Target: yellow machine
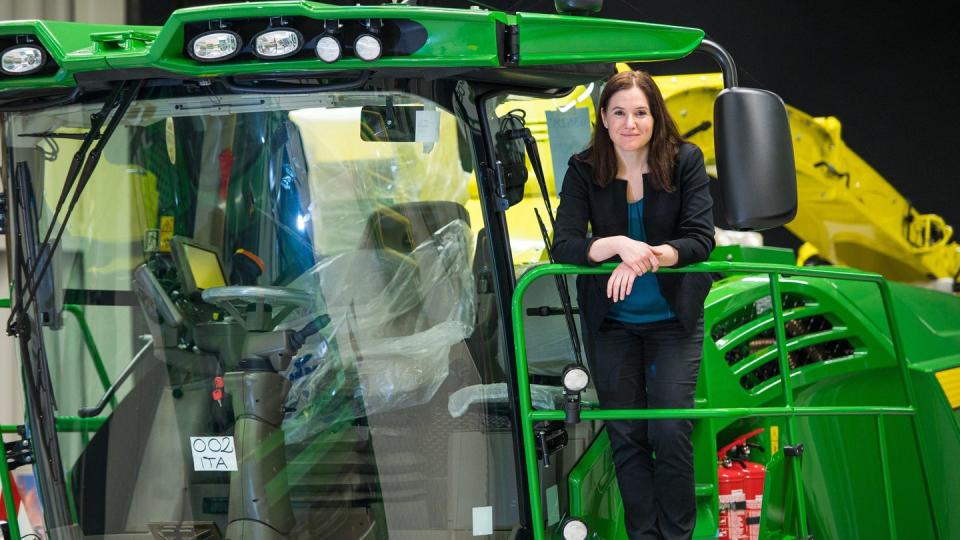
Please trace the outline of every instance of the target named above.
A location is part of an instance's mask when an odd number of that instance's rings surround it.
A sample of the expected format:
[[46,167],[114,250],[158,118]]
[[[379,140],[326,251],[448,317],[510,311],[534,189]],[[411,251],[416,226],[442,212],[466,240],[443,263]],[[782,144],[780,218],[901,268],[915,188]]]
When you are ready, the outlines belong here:
[[[925,285],[939,283],[951,289],[960,268],[960,245],[953,241],[953,229],[938,215],[920,213],[879,174],[845,144],[841,137],[841,123],[836,117],[814,117],[787,105],[793,135],[798,184],[799,209],[796,218],[786,227],[805,243],[797,253],[800,264],[837,264],[879,273],[892,280]],[[715,178],[714,136],[712,128],[714,99],[723,88],[722,76],[711,74],[656,77],[657,82],[681,133],[703,150],[708,172]],[[594,122],[593,99],[599,89],[580,87],[564,98],[521,101],[505,104],[502,109],[519,108],[525,110],[527,124],[537,139],[550,194],[557,205],[554,175],[564,171],[554,171],[545,117],[547,110],[563,110],[572,107],[587,107]],[[524,201],[507,213],[513,243],[515,264],[522,266],[543,260],[543,244],[532,210],[544,206],[535,182],[527,182]],[[475,200],[470,209],[480,208]]]

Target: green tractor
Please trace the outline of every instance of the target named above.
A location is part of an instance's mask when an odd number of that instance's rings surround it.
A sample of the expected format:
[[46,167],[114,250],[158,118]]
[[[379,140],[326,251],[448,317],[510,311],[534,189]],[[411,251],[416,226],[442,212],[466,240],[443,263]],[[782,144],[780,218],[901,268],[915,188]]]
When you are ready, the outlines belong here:
[[[537,188],[551,209],[534,134],[524,125],[523,103],[543,111],[543,100],[574,100],[545,114],[554,158],[590,131],[590,112],[577,102],[625,62],[670,61],[700,52],[716,59],[725,77],[712,124],[718,190],[729,222],[744,230],[783,225],[796,212],[796,179],[785,109],[775,94],[738,86],[733,58],[697,29],[593,18],[598,2],[558,0],[559,15],[387,5],[342,7],[304,1],[254,2],[177,10],[162,27],[103,26],[51,21],[0,22],[0,97],[5,229],[12,290],[7,332],[17,338],[27,404],[23,426],[4,426],[6,459],[0,460],[8,538],[115,540],[194,538],[239,540],[322,539],[624,539],[623,514],[603,421],[615,418],[693,418],[698,510],[695,538],[960,538],[960,473],[952,461],[960,454],[960,303],[951,295],[888,282],[877,275],[837,267],[799,268],[782,251],[731,247],[717,249],[711,262],[671,271],[714,273],[716,281],[706,304],[704,356],[694,410],[604,410],[571,373],[584,368],[571,281],[576,274],[610,272],[612,268],[517,264],[514,255],[532,247],[511,241],[510,225],[534,222],[523,192]],[[13,493],[24,475],[35,477],[44,523],[32,532],[19,527]]]

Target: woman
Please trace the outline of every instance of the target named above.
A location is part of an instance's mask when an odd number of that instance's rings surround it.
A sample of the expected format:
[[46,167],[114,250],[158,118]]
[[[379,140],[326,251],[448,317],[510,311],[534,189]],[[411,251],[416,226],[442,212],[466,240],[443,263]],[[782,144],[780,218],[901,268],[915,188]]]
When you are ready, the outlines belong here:
[[[692,408],[703,343],[703,304],[712,282],[707,273],[653,274],[661,267],[678,267],[705,260],[714,246],[711,198],[701,150],[681,138],[655,83],[646,72],[621,72],[611,78],[602,91],[592,146],[571,159],[562,187],[556,225],[554,248],[558,262],[592,266],[605,262],[620,262],[610,276],[580,276],[578,291],[592,376],[603,408]],[[690,538],[695,524],[696,508],[693,473],[692,424],[689,420],[607,421],[629,539]]]

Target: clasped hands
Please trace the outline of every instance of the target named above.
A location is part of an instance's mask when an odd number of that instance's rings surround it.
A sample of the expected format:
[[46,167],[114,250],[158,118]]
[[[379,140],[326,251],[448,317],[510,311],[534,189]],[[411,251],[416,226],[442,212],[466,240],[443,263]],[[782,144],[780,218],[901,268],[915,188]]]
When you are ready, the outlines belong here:
[[655,272],[662,266],[674,266],[678,260],[677,250],[673,246],[666,244],[652,246],[640,241],[634,240],[627,237],[615,237],[615,245],[616,253],[622,261],[609,276],[607,287],[607,297],[616,302],[622,301],[631,293],[633,284],[636,278],[648,272]]

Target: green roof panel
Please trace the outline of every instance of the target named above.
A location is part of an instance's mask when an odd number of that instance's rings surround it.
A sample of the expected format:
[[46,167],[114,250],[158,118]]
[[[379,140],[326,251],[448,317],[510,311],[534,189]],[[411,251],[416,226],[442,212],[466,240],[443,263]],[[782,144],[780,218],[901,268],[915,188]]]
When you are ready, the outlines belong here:
[[519,41],[520,65],[526,66],[574,63],[652,61],[682,58],[697,48],[704,36],[704,31],[697,29],[627,21],[531,13],[518,13],[517,18]]
[[[237,3],[176,10],[162,27],[87,24],[57,21],[20,21],[0,22],[0,37],[27,34],[36,36],[60,68],[54,73],[31,76],[0,76],[0,90],[75,86],[75,74],[116,69],[158,70],[177,76],[198,78],[237,75],[315,73],[325,71],[388,68],[505,68],[504,48],[509,26],[516,26],[520,66],[628,61],[645,61],[681,58],[695,49],[703,38],[702,30],[643,23],[557,15],[522,13],[516,15],[482,9],[449,9],[390,4],[379,6],[337,6],[301,0]],[[403,56],[386,56],[370,63],[349,56],[330,64],[309,56],[266,61],[245,56],[221,62],[200,63],[185,55],[185,37],[193,25],[232,20],[244,24],[277,17],[329,20],[403,19],[416,22],[427,32],[423,45]]]

